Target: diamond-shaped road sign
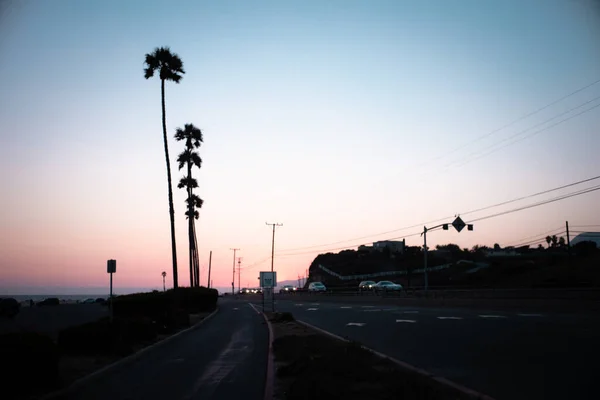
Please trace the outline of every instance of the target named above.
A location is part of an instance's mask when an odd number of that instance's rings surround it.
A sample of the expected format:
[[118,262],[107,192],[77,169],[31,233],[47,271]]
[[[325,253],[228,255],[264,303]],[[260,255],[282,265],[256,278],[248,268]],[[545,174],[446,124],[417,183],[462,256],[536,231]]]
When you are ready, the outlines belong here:
[[459,232],[461,232],[461,231],[466,225],[459,215],[453,222],[452,224],[455,229]]

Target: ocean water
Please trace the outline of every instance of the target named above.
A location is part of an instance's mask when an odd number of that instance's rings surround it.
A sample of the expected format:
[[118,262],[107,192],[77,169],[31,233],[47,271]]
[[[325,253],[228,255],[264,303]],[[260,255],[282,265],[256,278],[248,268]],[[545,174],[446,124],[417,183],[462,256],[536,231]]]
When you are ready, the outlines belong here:
[[0,294],[0,298],[7,297],[13,298],[20,302],[25,302],[31,300],[35,302],[39,302],[47,298],[57,298],[63,301],[82,301],[91,298],[95,299],[98,298],[108,298],[108,295],[104,294],[86,294],[80,295],[74,294],[59,295],[61,294],[53,295],[4,295]]

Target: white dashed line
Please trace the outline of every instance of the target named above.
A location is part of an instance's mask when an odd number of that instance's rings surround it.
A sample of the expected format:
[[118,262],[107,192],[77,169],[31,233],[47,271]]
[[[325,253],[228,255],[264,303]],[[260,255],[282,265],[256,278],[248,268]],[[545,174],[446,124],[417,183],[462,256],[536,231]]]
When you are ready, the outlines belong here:
[[443,320],[460,320],[464,319],[461,317],[457,317],[452,316],[448,317],[437,317],[438,319]]
[[396,322],[399,323],[416,323],[416,320],[409,320],[401,319],[397,319]]
[[498,315],[479,315],[480,317],[485,318],[506,318],[506,316]]
[[299,304],[295,304],[295,306],[303,306],[303,304],[301,303],[297,303]]
[[342,306],[339,308],[344,309],[350,309],[353,307],[349,306]]
[[361,327],[365,325],[365,323],[356,323],[352,322],[345,325],[348,326],[356,326]]
[[378,312],[382,310],[380,309],[366,309],[368,310],[363,310],[363,312]]
[[314,311],[318,310],[318,308],[308,308],[307,311]]
[[542,314],[517,314],[518,316],[527,317],[542,317]]
[[233,308],[233,310],[238,310],[238,308]]
[[374,308],[374,306],[361,306],[361,308]]
[[420,312],[418,311],[403,311],[404,314],[417,314]]

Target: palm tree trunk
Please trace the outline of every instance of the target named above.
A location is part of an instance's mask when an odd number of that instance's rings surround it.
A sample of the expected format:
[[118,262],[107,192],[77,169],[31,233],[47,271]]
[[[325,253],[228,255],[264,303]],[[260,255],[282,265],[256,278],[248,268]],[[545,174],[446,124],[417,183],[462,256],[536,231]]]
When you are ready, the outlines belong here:
[[[194,266],[193,243],[193,215],[194,205],[192,202],[192,187],[188,185],[187,189],[188,201],[188,240],[189,248],[188,246],[189,258],[189,265],[190,283],[190,287],[195,287],[194,271],[193,266]],[[192,166],[191,160],[188,160],[187,165],[187,175],[190,180],[192,178],[191,174],[191,170]]]
[[177,289],[178,285],[177,262],[175,228],[174,207],[173,200],[172,183],[168,147],[166,120],[165,93],[165,81],[163,78],[161,82],[162,116],[163,134],[167,170],[168,186],[168,193],[169,207],[171,231],[172,258],[173,268],[173,279],[174,289]]

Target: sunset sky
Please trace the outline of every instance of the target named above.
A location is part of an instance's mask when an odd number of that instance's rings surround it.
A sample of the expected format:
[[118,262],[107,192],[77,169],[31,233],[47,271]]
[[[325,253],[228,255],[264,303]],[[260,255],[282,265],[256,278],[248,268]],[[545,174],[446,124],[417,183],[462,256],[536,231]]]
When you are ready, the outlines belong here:
[[[197,192],[205,201],[197,227],[203,286],[205,282],[210,249],[214,286],[230,287],[234,246],[242,251],[242,286],[256,286],[258,271],[270,269],[271,230],[264,222],[277,222],[275,267],[281,280],[302,276],[317,253],[403,236],[409,245],[422,245],[422,223],[461,213],[465,222],[600,184],[598,180],[472,214],[466,212],[600,175],[600,7],[591,0],[321,1],[126,1],[0,1],[0,292],[88,291],[107,286],[106,259],[117,259],[116,288],[160,288],[163,269],[172,285],[167,185],[162,135],[159,79],[143,79],[144,55],[158,46],[168,46],[182,58],[186,72],[180,84],[167,83],[167,120],[174,185],[180,284],[189,285],[184,191],[175,187],[182,174],[175,161],[184,144],[172,139],[176,128],[191,122],[203,130],[202,169],[194,172],[201,186]],[[429,234],[430,246],[451,242],[467,248],[477,244],[519,244],[561,230],[567,219],[575,231],[600,230],[600,190],[566,200],[477,222],[473,232],[440,231]],[[584,89],[526,118],[512,122],[589,85]]]

